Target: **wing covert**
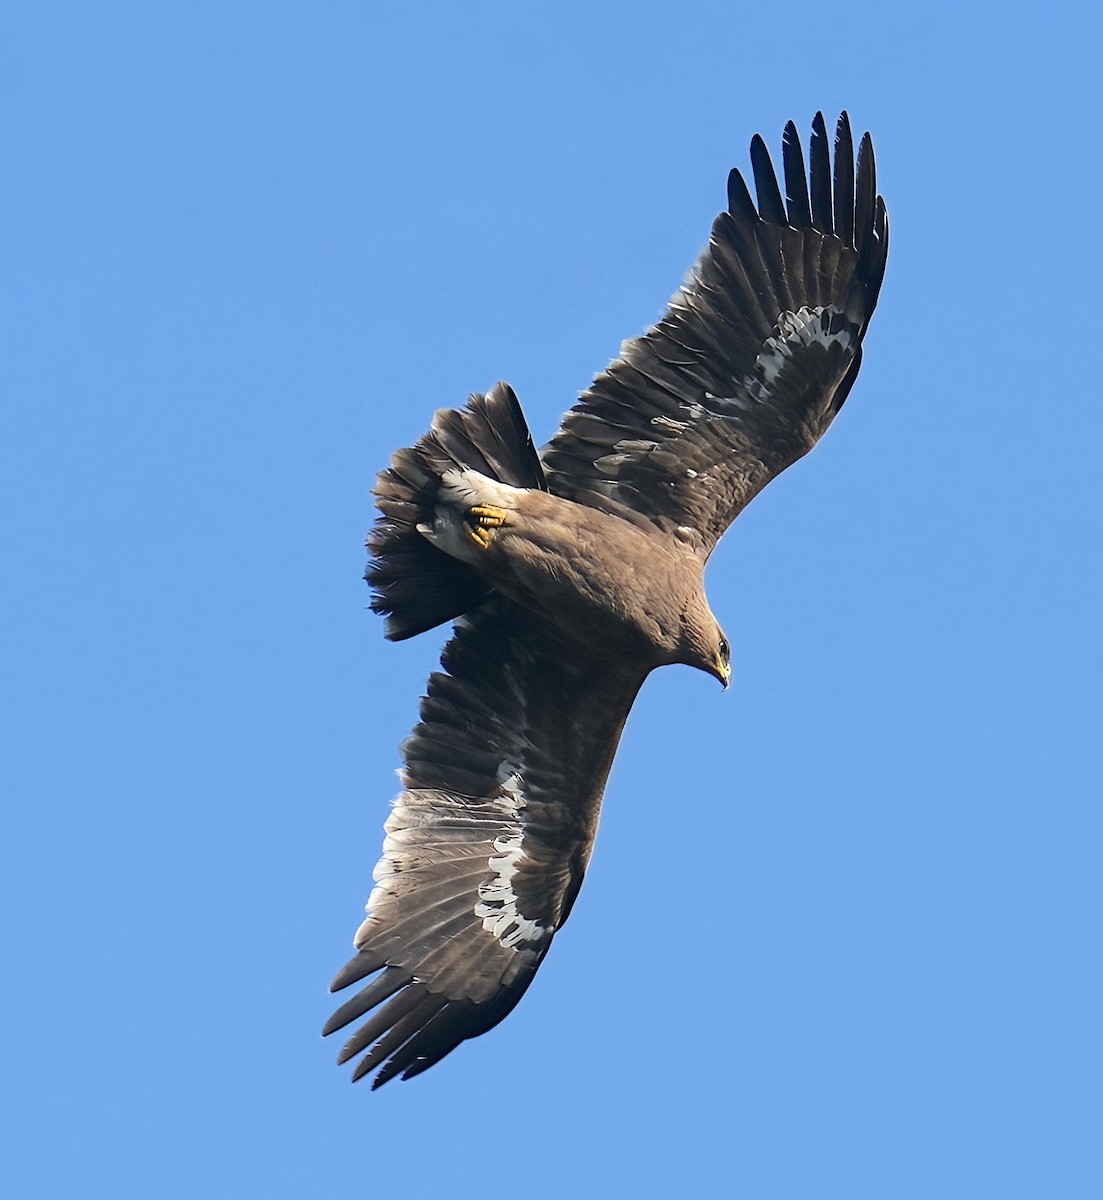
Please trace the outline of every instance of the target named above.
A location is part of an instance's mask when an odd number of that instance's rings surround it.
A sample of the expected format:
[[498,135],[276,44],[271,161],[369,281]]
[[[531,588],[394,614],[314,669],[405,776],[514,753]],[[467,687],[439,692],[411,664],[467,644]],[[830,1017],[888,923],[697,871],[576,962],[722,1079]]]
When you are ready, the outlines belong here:
[[671,535],[705,559],[732,520],[763,486],[817,443],[845,399],[860,366],[861,344],[883,279],[888,243],[887,213],[876,188],[872,143],[866,133],[859,148],[856,177],[849,119],[844,111],[838,122],[833,166],[822,114],[814,119],[807,172],[795,125],[788,123],[783,140],[784,197],[765,145],[757,134],[750,147],[757,206],[737,169],[728,178],[728,210],[716,218],[708,245],[655,327],[623,345],[620,356],[595,379],[542,452],[549,491]]

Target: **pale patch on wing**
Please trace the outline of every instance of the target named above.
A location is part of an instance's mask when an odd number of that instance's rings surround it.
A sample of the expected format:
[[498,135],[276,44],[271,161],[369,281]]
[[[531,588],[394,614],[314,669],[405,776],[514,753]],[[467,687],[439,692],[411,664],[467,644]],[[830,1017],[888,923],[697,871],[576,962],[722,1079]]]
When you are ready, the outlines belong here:
[[650,424],[654,427],[677,434],[685,432],[689,427],[690,422],[678,420],[664,415],[658,415],[651,418]]
[[613,476],[617,475],[624,464],[636,462],[641,455],[650,453],[658,449],[660,444],[654,440],[640,439],[622,439],[613,445],[614,453],[603,456],[595,460],[595,465],[608,475]]
[[523,792],[523,766],[504,760],[499,770],[503,798],[512,809],[517,830],[495,838],[494,845],[497,854],[489,859],[488,865],[495,873],[494,877],[481,883],[478,889],[479,902],[475,905],[474,913],[482,922],[483,928],[507,948],[513,948],[523,943],[539,943],[549,932],[537,922],[522,915],[512,883],[525,856],[523,830],[523,810],[526,804]]
[[[776,403],[775,389],[785,373],[803,374],[810,355],[829,354],[836,348],[845,368],[852,362],[859,342],[858,329],[837,305],[803,306],[796,311],[782,310],[776,321],[776,332],[765,340],[755,362],[745,376],[734,384],[731,395],[719,395],[706,391],[703,395],[703,402],[680,400],[678,406],[684,420],[660,414],[650,419],[651,427],[670,436],[665,442],[639,438],[623,438],[612,445],[613,452],[594,459],[594,466],[603,473],[607,484],[617,486],[625,468],[632,468],[657,451],[669,454],[674,446],[697,427],[718,419],[738,423],[742,414],[752,413],[761,406]],[[693,468],[682,468],[683,479],[694,480],[702,473]],[[687,526],[678,526],[674,534],[684,540]],[[607,495],[616,496],[616,491],[607,490]]]
[[803,307],[795,312],[784,310],[777,317],[776,333],[766,339],[751,369],[738,384],[732,395],[722,396],[706,392],[704,415],[738,421],[740,412],[751,412],[759,405],[774,403],[774,390],[780,378],[788,371],[799,373],[810,348],[817,347],[824,353],[830,353],[834,347],[840,347],[846,366],[853,360],[859,342],[858,329],[836,305]]
[[[775,334],[766,339],[750,371],[737,382],[730,395],[719,395],[706,391],[703,395],[703,402],[680,400],[678,406],[686,419],[660,415],[650,418],[650,424],[658,430],[673,435],[674,442],[700,422],[719,417],[738,420],[738,412],[750,412],[759,404],[773,400],[771,388],[788,368],[799,370],[801,357],[813,346],[827,352],[838,345],[850,362],[859,341],[858,330],[837,305],[803,306],[796,312],[785,310],[778,315]],[[595,459],[595,465],[615,473],[625,463],[670,445],[644,439],[622,439],[613,445],[614,453]]]
[[797,312],[785,311],[780,313],[777,322],[778,333],[767,339],[751,371],[743,382],[755,399],[768,401],[770,387],[787,367],[791,366],[795,356],[816,345],[828,352],[834,344],[846,349],[858,344],[858,332],[838,307],[832,305],[812,307],[803,306]]

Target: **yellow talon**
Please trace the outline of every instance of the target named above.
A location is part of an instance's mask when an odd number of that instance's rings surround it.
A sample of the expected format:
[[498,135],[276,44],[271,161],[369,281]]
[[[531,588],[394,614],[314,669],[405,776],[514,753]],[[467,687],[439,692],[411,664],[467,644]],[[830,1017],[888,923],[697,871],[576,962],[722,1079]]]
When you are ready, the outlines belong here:
[[472,506],[468,511],[468,515],[476,517],[480,527],[498,527],[504,524],[506,520],[506,512],[496,506],[484,505]]
[[468,509],[465,515],[465,525],[470,538],[483,550],[489,548],[492,530],[505,524],[507,515],[505,511],[495,506],[485,505],[477,505]]

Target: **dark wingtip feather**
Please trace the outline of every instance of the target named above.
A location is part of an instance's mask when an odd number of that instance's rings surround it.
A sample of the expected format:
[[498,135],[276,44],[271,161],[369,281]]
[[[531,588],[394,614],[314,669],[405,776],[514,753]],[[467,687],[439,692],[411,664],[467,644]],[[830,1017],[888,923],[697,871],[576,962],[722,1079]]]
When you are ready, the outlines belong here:
[[854,234],[854,160],[853,143],[848,114],[845,110],[840,113],[836,129],[835,147],[834,196],[834,211],[835,231],[845,245],[852,245]]
[[822,112],[817,112],[813,120],[809,149],[810,197],[812,224],[820,232],[831,234],[834,230],[832,210],[832,186],[830,149],[824,120]]
[[751,196],[743,175],[737,168],[733,168],[729,173],[727,185],[728,205],[728,212],[737,219],[754,223],[758,221],[759,215]]
[[376,954],[371,954],[361,951],[350,960],[336,975],[330,985],[329,992],[334,993],[362,979],[384,965]]
[[411,981],[411,975],[397,968],[389,966],[367,986],[336,1010],[324,1026],[322,1036],[327,1036],[362,1016],[372,1008],[386,1000],[400,988]]
[[757,133],[751,140],[750,153],[758,201],[758,208],[762,219],[774,224],[784,226],[788,221],[777,179],[769,153],[764,141]]
[[862,135],[857,158],[857,175],[855,189],[854,224],[854,243],[863,264],[867,261],[872,249],[873,225],[876,200],[876,173],[871,135],[867,132]]
[[812,223],[807,177],[799,133],[794,122],[790,120],[785,126],[782,142],[783,165],[789,226],[800,229],[808,227]]

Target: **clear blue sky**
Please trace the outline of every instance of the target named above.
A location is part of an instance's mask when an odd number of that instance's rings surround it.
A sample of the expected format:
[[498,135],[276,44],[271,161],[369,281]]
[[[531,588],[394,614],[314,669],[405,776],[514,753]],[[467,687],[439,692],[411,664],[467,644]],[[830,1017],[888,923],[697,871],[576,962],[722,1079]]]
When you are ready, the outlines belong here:
[[[1088,1197],[1103,1193],[1100,681],[1103,600],[1098,359],[1100,24],[1094,4],[748,6],[733,4],[38,3],[9,5],[0,26],[3,580],[3,1037],[0,1177],[19,1198],[584,1197],[743,1196],[753,1200]],[[403,738],[441,638],[386,645],[360,579],[373,475],[443,407],[504,377],[518,389],[539,442],[624,338],[650,324],[694,257],[756,130],[776,149],[784,121],[845,108],[874,135],[894,246],[860,381],[824,443],[755,501],[710,563],[709,593],[735,647],[732,692],[686,669],[663,670],[646,685],[615,764],[597,848],[577,909],[515,1015],[413,1083],[353,1089],[318,1032],[368,892]]]

